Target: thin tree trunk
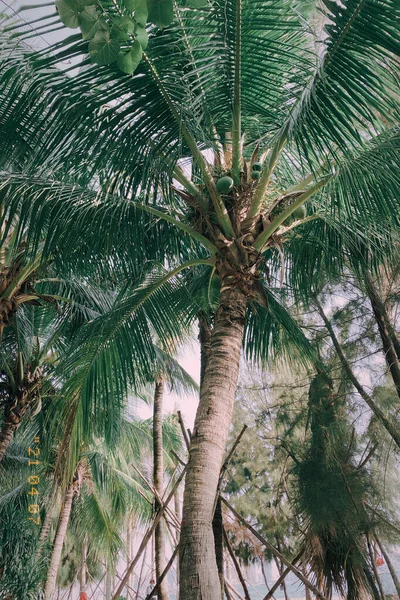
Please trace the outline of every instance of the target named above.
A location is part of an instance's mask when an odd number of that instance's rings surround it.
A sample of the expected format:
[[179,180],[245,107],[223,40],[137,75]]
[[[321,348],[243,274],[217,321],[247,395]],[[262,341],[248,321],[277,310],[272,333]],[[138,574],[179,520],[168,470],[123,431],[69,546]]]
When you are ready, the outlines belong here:
[[[283,572],[282,574],[268,592],[266,596],[265,596],[263,600],[270,600],[271,597],[272,599],[274,593],[278,588],[282,582],[291,571],[291,569],[287,567]],[[301,550],[292,561],[291,565],[295,566],[296,564],[300,559],[303,553],[303,550]],[[304,572],[304,568],[302,569],[304,578],[306,578],[306,573]],[[308,586],[305,586],[305,589],[308,590]]]
[[[155,385],[153,412],[153,485],[159,497],[162,498],[163,492],[164,469],[163,460],[162,421],[164,381],[160,378]],[[155,553],[155,560],[156,582],[158,583],[164,570],[166,565],[165,550],[165,524],[162,518],[155,529],[154,543]],[[164,578],[158,589],[158,600],[167,600],[168,596],[168,589],[167,582]],[[156,510],[159,508],[157,500],[155,498]]]
[[141,585],[143,579],[143,575],[144,569],[146,563],[147,551],[148,548],[147,545],[144,551],[142,563],[140,571],[137,585],[137,589],[135,597],[136,600],[139,598],[139,594]]
[[382,342],[384,352],[386,361],[399,397],[400,397],[400,364],[397,352],[400,352],[400,345],[395,332],[390,322],[385,305],[380,296],[370,276],[367,274],[365,277],[366,289],[377,325]]
[[17,429],[19,424],[12,423],[6,420],[5,420],[0,431],[0,461],[5,457],[6,452],[12,441],[14,434]]
[[73,482],[69,487],[66,493],[62,509],[59,518],[50,561],[45,588],[45,600],[53,600],[56,587],[56,580],[61,558],[62,550],[68,526],[71,513],[73,499],[75,491],[75,485]]
[[241,571],[239,563],[235,555],[226,532],[223,527],[223,534],[224,540],[233,564],[235,568],[237,575],[242,586],[245,597],[246,600],[251,600],[247,586],[245,580]]
[[[282,575],[284,571],[284,567],[282,562],[276,559],[277,563],[276,562],[278,569],[280,577]],[[290,599],[287,592],[286,582],[284,578],[282,581],[283,590],[285,596],[285,600],[290,600]],[[278,536],[277,538],[276,536],[277,546],[278,549],[281,553],[281,547]]]
[[264,560],[263,558],[260,559],[261,569],[265,585],[268,591],[269,593],[270,591],[270,587],[266,573],[265,569]]
[[368,534],[366,536],[369,554],[371,562],[375,580],[378,586],[379,592],[381,599],[381,600],[385,600],[385,595],[380,577],[379,576],[376,566],[375,558],[370,542]]
[[390,559],[390,558],[383,545],[377,536],[375,536],[376,541],[379,548],[385,560],[392,578],[394,584],[396,589],[397,594],[400,600],[400,582],[395,569]]
[[105,600],[111,600],[112,597],[113,579],[110,569],[110,565],[107,561],[106,567],[107,571],[106,571],[105,592]]
[[[311,594],[309,589],[306,586],[305,589],[305,596],[306,600],[312,600]],[[307,576],[306,567],[306,565],[303,565],[302,567],[302,571],[305,576]]]
[[216,313],[214,327],[211,337],[209,356],[201,388],[199,405],[190,446],[188,466],[184,496],[180,551],[180,600],[220,600],[222,595],[216,560],[212,525],[218,481],[232,417],[239,370],[240,353],[244,331],[247,297],[234,278],[232,283],[226,275],[221,282],[220,304]]
[[87,542],[85,541],[82,547],[82,562],[80,571],[79,575],[80,591],[81,592],[85,591],[87,578]]
[[349,379],[374,414],[398,446],[400,449],[400,428],[393,422],[387,418],[375,402],[372,397],[368,394],[354,374],[352,369],[345,356],[331,324],[329,320],[326,316],[320,304],[316,298],[315,301],[315,305],[325,325],[334,346],[339,359]]

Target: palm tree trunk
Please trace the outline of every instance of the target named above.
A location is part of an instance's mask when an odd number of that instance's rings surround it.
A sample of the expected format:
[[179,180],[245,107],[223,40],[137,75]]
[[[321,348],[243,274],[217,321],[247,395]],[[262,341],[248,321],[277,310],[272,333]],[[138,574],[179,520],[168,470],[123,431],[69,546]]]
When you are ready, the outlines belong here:
[[[160,498],[163,494],[164,467],[163,462],[162,420],[164,383],[161,377],[155,385],[153,412],[153,481],[154,487]],[[155,529],[154,545],[155,543],[155,560],[156,580],[157,584],[166,566],[165,549],[165,524],[162,518]],[[168,591],[167,582],[164,578],[158,589],[158,600],[167,600],[168,596]],[[157,499],[156,501],[156,509],[157,507]]]
[[66,493],[62,509],[60,514],[52,551],[45,588],[45,600],[53,600],[56,587],[57,572],[59,568],[63,546],[68,526],[71,513],[73,499],[75,491],[75,486],[73,482],[69,487]]
[[376,541],[385,560],[392,578],[394,584],[396,589],[397,594],[400,600],[400,582],[395,569],[391,561],[389,556],[380,540],[379,540],[377,536],[375,536]]
[[[217,567],[221,586],[221,594],[223,598],[225,588],[224,567],[223,529],[222,510],[221,499],[218,496],[215,506],[215,512],[213,518],[212,524],[214,539],[214,543]],[[202,385],[209,356],[212,328],[208,320],[204,315],[199,315],[199,331],[200,353],[200,386]]]
[[391,420],[387,418],[383,412],[364,388],[356,377],[350,365],[345,356],[341,346],[338,340],[331,324],[324,312],[322,307],[316,298],[314,300],[317,310],[325,325],[337,354],[340,361],[349,379],[376,417],[386,430],[398,446],[400,449],[400,431],[397,425]]
[[12,423],[6,420],[3,423],[0,433],[0,461],[3,459],[8,448],[12,441],[14,434],[18,427],[18,424]]
[[229,275],[222,278],[220,304],[216,313],[214,328],[211,336],[209,356],[200,393],[200,400],[190,446],[183,505],[183,514],[180,543],[180,600],[221,600],[220,583],[216,561],[212,525],[217,487],[231,421],[238,378],[240,354],[243,337],[247,299],[245,293],[235,280],[230,280]]
[[106,571],[105,592],[105,600],[111,600],[112,596],[113,578],[110,569],[111,568],[107,560],[106,567],[107,571]]

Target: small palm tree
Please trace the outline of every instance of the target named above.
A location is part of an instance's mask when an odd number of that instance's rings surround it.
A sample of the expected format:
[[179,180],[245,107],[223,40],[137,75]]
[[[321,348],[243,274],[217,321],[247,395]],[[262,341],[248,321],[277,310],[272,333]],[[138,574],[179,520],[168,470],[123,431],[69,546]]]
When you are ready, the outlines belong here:
[[[175,228],[185,241],[174,256],[168,243],[163,256],[172,256],[171,271],[164,275],[163,284],[185,269],[202,266],[204,276],[220,280],[219,298],[193,435],[186,481],[181,538],[180,600],[220,599],[211,523],[218,480],[232,415],[243,337],[252,312],[264,321],[275,307],[269,281],[278,275],[272,266],[286,253],[299,296],[309,296],[319,276],[342,270],[342,249],[347,227],[378,252],[380,238],[399,221],[396,110],[395,55],[399,50],[396,0],[383,0],[377,8],[375,0],[347,0],[340,5],[326,1],[323,6],[324,29],[319,28],[315,10],[302,11],[302,6],[288,0],[214,0],[182,6],[179,2],[131,2],[127,0],[81,3],[70,0],[57,2],[60,17],[67,26],[81,29],[82,35],[71,36],[51,49],[31,54],[31,83],[24,83],[38,102],[25,108],[27,117],[41,110],[46,116],[46,129],[27,173],[4,177],[5,215],[23,214],[29,219],[32,235],[37,238],[40,231],[49,230],[48,248],[65,245],[67,233],[82,241],[83,225],[90,252],[112,248],[134,262],[154,249],[142,247],[143,253],[126,252],[133,235],[143,238],[142,215],[153,215],[157,220],[151,243],[155,243],[163,221],[165,231]],[[15,83],[11,97],[17,102],[21,95],[21,69],[16,58],[6,56],[0,87]],[[71,78],[54,68],[60,60],[81,55],[83,68]],[[92,194],[61,181],[60,163],[77,178],[90,183]],[[35,191],[35,201],[29,205],[22,192],[26,181]],[[36,139],[44,124],[29,127],[28,137]],[[49,186],[46,174],[51,168],[60,181]],[[145,25],[148,12],[152,23],[165,29]],[[88,52],[95,65],[89,68]]]

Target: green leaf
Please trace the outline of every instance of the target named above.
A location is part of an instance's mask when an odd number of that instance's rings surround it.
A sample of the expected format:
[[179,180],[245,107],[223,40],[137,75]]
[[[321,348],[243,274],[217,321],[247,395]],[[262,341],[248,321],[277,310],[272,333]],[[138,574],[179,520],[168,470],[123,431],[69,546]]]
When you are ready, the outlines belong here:
[[198,8],[204,7],[208,5],[208,0],[188,0],[187,3],[187,5],[191,7]]
[[134,33],[135,29],[135,24],[132,18],[126,15],[113,20],[113,26],[111,31],[111,35],[113,39],[121,40],[125,41],[129,39],[130,35]]
[[147,5],[149,16],[149,21],[155,25],[161,28],[165,27],[171,24],[174,18],[174,13],[172,0],[147,0]]
[[105,21],[97,11],[95,6],[87,6],[78,16],[78,20],[81,31],[84,39],[92,39],[98,31],[107,31],[108,27]]
[[135,40],[130,51],[127,53],[120,53],[117,64],[122,71],[127,74],[133,74],[140,62],[142,58],[142,48],[138,40]]
[[120,45],[118,41],[111,38],[109,31],[98,31],[90,42],[89,45],[89,51],[92,61],[100,65],[105,65],[113,63],[117,60],[120,49]]
[[81,4],[72,0],[56,0],[56,7],[59,14],[60,19],[65,26],[70,28],[75,29],[79,27],[79,14],[83,8]]
[[148,15],[148,11],[147,4],[146,0],[124,0],[125,5],[129,11],[134,12],[134,17],[136,22],[143,27],[145,27],[147,22]]
[[139,25],[137,25],[135,29],[135,32],[136,38],[144,51],[147,48],[148,44],[148,35],[146,29]]

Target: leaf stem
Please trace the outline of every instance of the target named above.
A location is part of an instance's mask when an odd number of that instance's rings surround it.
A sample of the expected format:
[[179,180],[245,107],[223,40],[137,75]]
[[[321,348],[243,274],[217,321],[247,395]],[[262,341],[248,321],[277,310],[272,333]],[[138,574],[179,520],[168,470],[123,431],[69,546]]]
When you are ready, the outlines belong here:
[[169,215],[169,214],[162,211],[146,205],[137,203],[134,203],[134,206],[140,210],[154,215],[174,225],[180,229],[184,231],[193,238],[200,242],[203,246],[207,248],[213,256],[217,251],[216,246],[209,240],[206,237],[192,229],[191,227]]
[[247,217],[255,217],[260,212],[263,199],[265,193],[272,174],[279,159],[280,155],[286,144],[288,136],[289,127],[288,123],[283,129],[279,137],[277,142],[270,153],[268,161],[262,173],[262,175],[256,188],[255,192],[249,212]]
[[313,186],[298,197],[290,206],[274,219],[270,225],[259,235],[254,244],[255,249],[261,252],[271,236],[286,219],[310,197],[316,193],[320,189],[332,178],[332,174],[323,178]]
[[164,85],[156,69],[147,54],[144,51],[143,58],[147,65],[159,88],[162,95],[181,130],[183,136],[191,151],[194,161],[197,163],[209,192],[211,200],[213,204],[218,222],[221,227],[224,234],[229,238],[234,238],[234,230],[228,213],[220,195],[219,194],[206,162],[202,154],[197,146],[196,140],[192,136],[186,126],[183,122]]
[[236,0],[236,26],[235,49],[234,91],[233,104],[232,127],[232,176],[236,186],[240,181],[240,175],[242,154],[241,149],[241,40],[242,0]]

